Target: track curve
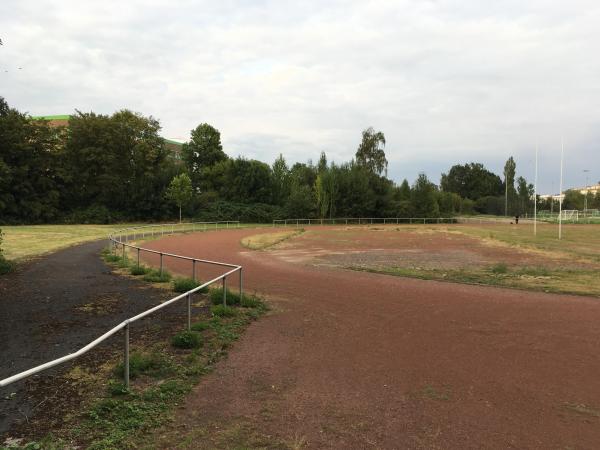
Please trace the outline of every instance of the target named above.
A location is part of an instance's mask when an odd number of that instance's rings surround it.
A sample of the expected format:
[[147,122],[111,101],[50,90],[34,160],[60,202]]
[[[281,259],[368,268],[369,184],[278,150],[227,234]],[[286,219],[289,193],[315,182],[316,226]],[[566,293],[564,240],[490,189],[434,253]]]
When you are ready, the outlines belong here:
[[[229,261],[244,266],[245,286],[269,298],[275,309],[274,313],[252,325],[224,362],[201,382],[176,420],[190,430],[214,428],[216,424],[235,422],[287,442],[302,437],[310,448],[596,448],[600,438],[600,389],[597,382],[600,364],[597,354],[600,343],[600,303],[597,299],[418,280],[310,266],[274,259],[269,252],[253,252],[239,245],[242,237],[272,230],[262,228],[191,234],[168,237],[147,243],[147,248]],[[170,447],[182,435],[178,431],[163,430],[163,446]],[[189,267],[177,261],[166,261],[168,269],[188,275]],[[212,275],[208,272],[198,274],[203,280]]]

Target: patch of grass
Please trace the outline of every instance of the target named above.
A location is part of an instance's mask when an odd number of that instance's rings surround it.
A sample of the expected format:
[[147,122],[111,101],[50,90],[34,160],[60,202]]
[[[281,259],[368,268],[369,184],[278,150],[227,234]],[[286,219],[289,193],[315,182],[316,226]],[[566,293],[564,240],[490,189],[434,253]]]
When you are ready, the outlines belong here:
[[174,347],[184,349],[190,349],[199,348],[202,344],[202,339],[199,333],[195,331],[186,331],[188,330],[177,333],[177,334],[171,338],[171,343]]
[[[129,370],[130,378],[133,379],[143,374],[156,377],[157,376],[161,376],[169,372],[170,365],[168,360],[158,353],[154,352],[149,353],[143,352],[135,352],[130,354],[129,365]],[[120,362],[115,369],[115,374],[121,378],[124,376],[124,363]]]
[[104,256],[103,256],[105,260],[106,261],[110,263],[115,263],[121,260],[121,257],[115,254],[104,254]]
[[220,304],[219,305],[215,305],[210,308],[212,314],[217,317],[233,317],[237,315],[236,311],[233,307],[229,306],[225,306]]
[[505,274],[508,272],[508,268],[507,264],[503,263],[497,263],[490,268],[490,271],[495,274]]
[[191,325],[191,329],[192,331],[201,332],[206,330],[210,328],[210,326],[209,322],[205,321],[201,321],[203,322],[197,322]]
[[264,233],[246,237],[240,241],[243,246],[252,250],[264,250],[304,233],[305,229],[296,229],[294,230],[288,230],[269,233]]
[[548,269],[544,267],[526,267],[519,269],[517,273],[520,275],[523,275],[537,277],[547,277],[551,276],[551,271]]
[[[194,280],[190,278],[175,278],[173,281],[173,289],[175,292],[182,293],[189,291],[201,285],[202,284],[198,280]],[[208,290],[203,288],[198,292],[205,292]]]
[[132,265],[130,268],[130,274],[135,276],[139,276],[147,274],[151,269],[142,265],[136,266],[138,265]]
[[133,224],[89,225],[38,225],[16,226],[1,226],[4,236],[3,247],[6,258],[17,262],[53,252],[60,249],[74,245],[99,239],[105,239],[110,232],[118,229],[135,225]]
[[[233,305],[248,308],[259,308],[264,307],[264,303],[255,295],[248,295],[244,294],[241,299],[238,292],[227,289],[226,294],[226,303],[229,307]],[[210,290],[209,294],[211,303],[214,305],[218,305],[223,303],[223,288],[215,288]]]
[[162,275],[159,270],[153,269],[144,275],[143,280],[148,282],[155,283],[166,283],[172,280],[172,275],[167,271],[163,269]]
[[446,401],[450,400],[450,393],[449,389],[439,390],[430,385],[426,385],[421,391],[420,393],[423,398],[426,398],[431,400]]
[[567,403],[563,406],[569,410],[577,413],[583,415],[591,416],[596,417],[600,417],[600,409],[595,408],[588,406],[584,404],[577,404]]

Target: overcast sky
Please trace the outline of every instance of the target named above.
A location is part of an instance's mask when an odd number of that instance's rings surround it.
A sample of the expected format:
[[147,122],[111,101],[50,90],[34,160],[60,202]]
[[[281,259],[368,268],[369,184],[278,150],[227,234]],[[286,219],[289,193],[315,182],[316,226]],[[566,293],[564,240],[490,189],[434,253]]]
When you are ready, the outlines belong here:
[[561,135],[565,142],[565,186],[584,185],[587,167],[591,183],[600,180],[600,1],[548,1],[526,0],[483,2],[479,0],[357,1],[129,1],[1,0],[0,13],[0,94],[14,107],[34,115],[71,113],[75,110],[111,113],[125,107],[160,119],[165,137],[188,139],[190,130],[203,121],[219,128],[226,153],[271,162],[281,151],[289,162],[317,160],[321,150],[338,163],[352,159],[364,128],[371,126],[386,133],[390,177],[399,183],[404,177],[412,182],[422,170],[435,182],[453,164],[477,161],[500,174],[506,157],[514,154],[518,173],[533,181],[535,143],[540,140],[540,192],[558,191]]

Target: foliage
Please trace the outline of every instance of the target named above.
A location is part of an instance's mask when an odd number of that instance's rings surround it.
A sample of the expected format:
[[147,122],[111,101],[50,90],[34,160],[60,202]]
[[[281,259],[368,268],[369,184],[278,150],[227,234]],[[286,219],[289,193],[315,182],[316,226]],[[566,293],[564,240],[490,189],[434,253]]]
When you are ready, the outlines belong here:
[[[153,376],[158,376],[163,375],[168,368],[168,363],[163,356],[155,352],[134,352],[130,354],[129,363],[129,375],[132,379],[137,377],[142,374],[147,374]],[[115,369],[115,374],[121,378],[124,376],[124,363],[120,362]]]
[[199,185],[202,179],[202,175],[204,170],[220,162],[227,160],[227,156],[223,151],[220,137],[220,133],[217,129],[206,123],[202,123],[191,131],[191,140],[183,146],[182,150],[183,160],[195,186]]
[[173,291],[180,293],[187,292],[197,287],[201,284],[198,280],[194,280],[190,278],[177,278],[173,280]]
[[13,263],[5,259],[3,255],[2,244],[2,230],[0,230],[0,275],[8,273],[12,271],[14,267]]
[[190,349],[199,348],[202,344],[202,340],[198,332],[186,330],[178,333],[172,337],[171,343],[175,348]]
[[156,283],[165,283],[170,281],[172,277],[170,273],[165,270],[163,270],[161,275],[160,270],[151,270],[143,277],[144,281]]
[[434,184],[430,182],[425,174],[421,173],[415,182],[411,191],[411,198],[416,218],[417,217],[439,217],[439,206],[436,200],[436,188]]
[[191,178],[185,173],[183,173],[174,177],[166,191],[166,197],[177,205],[179,209],[179,220],[181,223],[182,217],[182,207],[191,201],[193,196],[193,192]]
[[219,305],[215,305],[211,307],[211,313],[216,317],[233,317],[237,315],[237,313],[235,309],[230,306],[226,306],[221,304]]
[[142,265],[132,265],[130,268],[130,274],[135,276],[139,276],[147,274],[151,269]]
[[371,126],[362,132],[362,140],[356,152],[356,160],[357,164],[366,168],[372,173],[381,174],[385,171],[387,176],[387,170],[388,162],[385,156],[384,148],[386,143],[384,134],[380,131],[376,132]]
[[489,196],[497,196],[503,194],[502,187],[502,182],[500,177],[485,169],[482,163],[470,163],[463,165],[456,165],[452,166],[448,173],[441,176],[440,188],[442,191],[455,193],[464,198],[468,198],[475,201],[482,197]]

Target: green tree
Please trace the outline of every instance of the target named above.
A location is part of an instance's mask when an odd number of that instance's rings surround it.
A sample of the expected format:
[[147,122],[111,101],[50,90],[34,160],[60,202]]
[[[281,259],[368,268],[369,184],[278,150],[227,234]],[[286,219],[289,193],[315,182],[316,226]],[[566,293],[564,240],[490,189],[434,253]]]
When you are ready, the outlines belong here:
[[515,181],[516,167],[516,163],[511,155],[505,164],[503,173],[505,180],[505,215],[512,214],[513,210],[513,201],[516,196],[516,191],[514,185]]
[[563,210],[583,210],[585,201],[585,195],[578,190],[568,190],[565,194],[563,201]]
[[362,132],[362,140],[356,152],[356,163],[361,166],[365,167],[373,173],[380,174],[381,175],[384,171],[387,177],[387,172],[388,162],[385,155],[384,149],[386,142],[384,134],[380,131],[376,132],[371,126]]
[[289,195],[290,191],[290,171],[282,154],[277,158],[272,165],[273,185],[273,203],[280,205],[284,204],[285,200]]
[[406,201],[410,200],[411,194],[411,189],[408,180],[404,179],[399,188],[399,198],[397,198],[401,201]]
[[462,197],[474,200],[487,196],[497,196],[503,194],[502,189],[502,183],[501,178],[486,169],[481,163],[470,163],[463,165],[453,165],[447,174],[442,174],[440,185],[441,190],[445,192],[452,192],[458,194]]
[[534,188],[533,184],[528,184],[525,178],[521,176],[517,178],[517,189],[518,207],[516,211],[517,214],[524,214],[528,212],[533,205],[532,201],[534,193]]
[[199,186],[201,175],[203,170],[220,162],[228,159],[222,148],[220,133],[216,128],[206,123],[202,123],[191,131],[191,140],[182,146],[182,154],[184,162],[191,176],[194,186]]
[[439,217],[439,206],[437,202],[436,189],[435,185],[429,181],[427,177],[424,173],[420,173],[411,190],[411,201],[416,217]]
[[166,197],[177,205],[179,209],[179,221],[182,222],[182,207],[190,202],[193,197],[193,190],[191,180],[187,174],[183,173],[173,178],[166,192]]

